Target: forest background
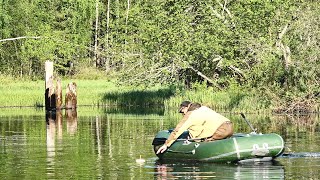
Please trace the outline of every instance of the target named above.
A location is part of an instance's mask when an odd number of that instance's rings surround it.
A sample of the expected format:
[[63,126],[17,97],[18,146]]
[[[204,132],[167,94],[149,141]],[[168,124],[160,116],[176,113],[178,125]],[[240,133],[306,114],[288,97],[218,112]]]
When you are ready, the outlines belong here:
[[[138,102],[132,101],[128,104],[148,105],[161,103],[168,107],[176,106],[183,100],[188,99],[219,108],[245,108],[249,110],[266,109],[279,113],[312,112],[319,111],[320,64],[319,60],[320,44],[320,2],[316,0],[212,0],[179,0],[117,0],[113,1],[103,0],[62,0],[58,1],[36,0],[0,0],[0,79],[2,95],[1,103],[5,105],[9,96],[14,96],[12,88],[32,89],[34,82],[41,82],[40,95],[42,99],[44,67],[45,60],[54,61],[56,75],[68,79],[76,79],[89,89],[100,89],[96,97],[86,96],[108,104],[107,99],[117,99],[113,101],[122,104],[134,97]],[[108,92],[103,92],[109,85],[114,87]],[[41,105],[43,100],[37,100],[36,104]],[[83,100],[83,105],[91,102]],[[159,96],[165,97],[157,102]],[[28,97],[25,90],[21,92]],[[12,99],[13,102],[22,98]],[[102,83],[108,84],[102,87]]]

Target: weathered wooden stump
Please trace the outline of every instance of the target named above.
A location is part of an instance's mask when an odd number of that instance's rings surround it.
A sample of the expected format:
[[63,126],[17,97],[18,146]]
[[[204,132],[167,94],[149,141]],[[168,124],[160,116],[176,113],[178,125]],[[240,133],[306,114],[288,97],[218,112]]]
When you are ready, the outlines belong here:
[[68,109],[76,109],[77,105],[77,94],[76,90],[77,86],[75,82],[74,82],[67,84],[65,99],[65,108]]
[[55,98],[56,102],[56,109],[58,110],[62,109],[62,90],[61,79],[59,78],[57,78],[56,85],[56,89],[55,93],[56,95],[56,100]]
[[[48,111],[53,111],[60,110],[63,108],[62,95],[62,86],[61,79],[59,78],[55,78],[53,75],[53,62],[49,61],[45,61],[45,88],[46,86],[45,95],[45,109]],[[65,109],[76,109],[77,105],[77,94],[76,90],[77,86],[75,82],[74,82],[67,84],[65,99]],[[55,83],[53,82],[56,81]]]
[[53,76],[51,76],[46,82],[45,99],[45,106],[46,110],[51,110],[55,108],[56,106],[56,98],[54,90],[53,80]]
[[49,61],[46,61],[45,64],[45,98],[45,108],[46,110],[50,110],[54,108],[55,108],[55,95],[54,91],[53,76],[53,62]]

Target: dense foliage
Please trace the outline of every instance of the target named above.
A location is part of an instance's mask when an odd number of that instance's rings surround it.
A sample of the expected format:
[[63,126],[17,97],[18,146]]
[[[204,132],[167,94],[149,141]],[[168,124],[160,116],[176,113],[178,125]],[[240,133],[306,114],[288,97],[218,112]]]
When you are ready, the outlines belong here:
[[[38,78],[43,76],[45,60],[53,60],[60,75],[73,75],[91,67],[102,70],[108,75],[112,74],[118,79],[120,83],[153,85],[157,83],[166,84],[184,84],[191,89],[195,83],[205,83],[220,90],[236,86],[247,89],[252,89],[278,102],[287,102],[276,105],[292,108],[298,106],[305,107],[315,103],[319,99],[320,69],[319,55],[320,49],[320,2],[315,0],[256,0],[242,1],[232,0],[200,1],[186,0],[177,1],[171,0],[138,0],[134,1],[126,0],[107,1],[95,0],[66,0],[58,1],[32,0],[1,0],[0,5],[0,73],[5,75]],[[20,39],[8,39],[20,37]]]

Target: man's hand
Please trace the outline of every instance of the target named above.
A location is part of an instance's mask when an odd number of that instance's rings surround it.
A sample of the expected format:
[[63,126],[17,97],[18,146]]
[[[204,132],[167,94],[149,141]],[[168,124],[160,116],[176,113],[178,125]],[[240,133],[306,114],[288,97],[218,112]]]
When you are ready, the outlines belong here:
[[164,144],[164,145],[159,148],[156,154],[162,153],[166,151],[168,147],[166,147],[168,146]]

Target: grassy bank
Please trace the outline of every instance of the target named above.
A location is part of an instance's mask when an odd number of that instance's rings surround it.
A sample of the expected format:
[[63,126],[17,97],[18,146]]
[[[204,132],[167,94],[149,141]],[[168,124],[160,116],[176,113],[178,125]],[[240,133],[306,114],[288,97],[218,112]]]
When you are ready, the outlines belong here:
[[[185,100],[189,100],[194,102],[198,102],[204,105],[211,107],[220,112],[227,111],[237,112],[256,113],[262,112],[267,113],[271,112],[276,109],[280,99],[271,99],[266,96],[261,96],[260,93],[255,93],[255,90],[247,90],[237,87],[232,88],[222,91],[217,91],[212,88],[200,85],[196,86],[191,90],[188,91],[174,87],[161,87],[161,86],[149,88],[135,87],[124,87],[118,86],[110,80],[104,79],[85,80],[83,79],[62,79],[63,93],[63,97],[65,92],[65,88],[69,82],[76,82],[77,86],[78,106],[94,106],[99,107],[122,106],[136,108],[138,111],[142,109],[151,109],[157,106],[165,107],[165,112],[170,113],[175,113],[180,103]],[[2,78],[0,81],[0,91],[2,94],[0,97],[0,107],[24,106],[33,107],[44,107],[44,94],[45,84],[43,80],[37,80],[37,81],[18,79]],[[316,102],[314,111],[319,111],[319,107]]]
[[1,94],[0,99],[0,106],[40,106],[44,104],[44,95],[45,87],[44,81],[40,81],[20,80],[8,78],[4,79],[2,78],[0,82],[0,90]]
[[257,95],[251,91],[239,89],[240,88],[232,88],[222,91],[218,91],[213,88],[204,87],[200,86],[196,87],[191,90],[187,91],[183,91],[177,92],[175,96],[165,101],[166,109],[176,108],[181,102],[185,100],[189,100],[193,102],[198,102],[202,104],[210,107],[220,112],[226,111],[231,112],[229,111],[236,112],[247,112],[251,113],[260,112],[271,112],[272,108],[271,102]]
[[[77,87],[78,105],[81,106],[142,106],[146,107],[155,106],[165,106],[166,110],[175,109],[184,100],[190,100],[194,102],[199,102],[214,108],[220,111],[229,109],[233,110],[252,111],[266,109],[265,105],[256,103],[257,98],[245,92],[235,91],[233,90],[216,92],[212,89],[203,88],[199,87],[189,91],[180,91],[174,88],[164,87],[155,87],[146,89],[137,87],[133,88],[116,86],[113,82],[104,79],[94,80],[81,80],[77,79],[69,80],[65,79],[61,81],[64,88],[70,82],[77,82]],[[27,80],[19,80],[7,79],[1,81],[0,91],[4,93],[0,97],[0,103],[2,107],[17,106],[27,106],[42,107],[44,104],[44,81],[42,80],[35,81]],[[63,95],[65,91],[63,88]]]
[[[65,88],[69,82],[75,82],[77,85],[77,90],[78,106],[146,106],[162,105],[166,98],[168,98],[173,95],[173,91],[169,88],[154,87],[146,89],[141,87],[124,87],[118,86],[114,83],[106,79],[87,80],[79,79],[63,79],[62,81],[63,93],[63,97],[65,94]],[[21,107],[19,106],[28,107],[40,107],[44,106],[44,100],[45,84],[44,80],[40,80],[34,81],[30,80],[14,79],[7,78],[1,80],[0,92],[2,92],[2,96],[0,96],[0,107]]]
[[[0,100],[1,106],[44,106],[44,100],[45,84],[44,80],[30,81],[32,80],[8,80],[10,79],[4,80],[2,78],[0,89],[1,93]],[[106,80],[62,80],[63,96],[65,92],[65,88],[69,82],[76,82],[77,86],[78,104],[81,105],[98,105],[102,98],[103,94],[109,91],[117,91],[117,88],[110,82],[106,82]]]

